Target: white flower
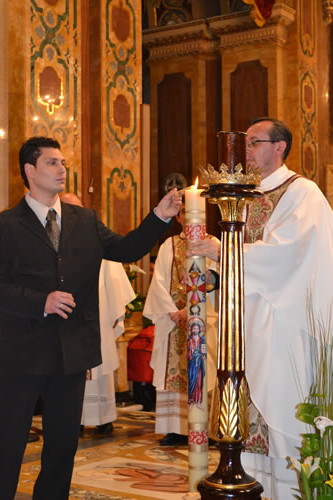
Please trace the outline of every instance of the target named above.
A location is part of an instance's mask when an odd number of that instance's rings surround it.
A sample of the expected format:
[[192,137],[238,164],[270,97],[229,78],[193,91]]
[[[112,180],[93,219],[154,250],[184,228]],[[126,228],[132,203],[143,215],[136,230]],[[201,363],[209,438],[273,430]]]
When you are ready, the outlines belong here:
[[320,457],[312,458],[314,457],[310,456],[305,459],[303,463],[299,462],[296,458],[292,457],[289,457],[290,460],[293,468],[299,472],[303,471],[308,479],[311,476],[313,472],[319,468]]
[[314,419],[314,422],[316,426],[320,432],[321,437],[323,437],[323,435],[326,429],[326,427],[333,426],[333,420],[330,419],[324,416],[319,416]]

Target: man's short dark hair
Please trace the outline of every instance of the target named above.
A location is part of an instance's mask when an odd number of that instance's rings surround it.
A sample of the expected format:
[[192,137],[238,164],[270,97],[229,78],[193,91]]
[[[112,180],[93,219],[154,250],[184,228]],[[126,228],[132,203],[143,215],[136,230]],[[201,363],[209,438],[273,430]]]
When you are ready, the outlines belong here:
[[25,171],[24,166],[27,162],[35,166],[39,157],[41,154],[41,148],[49,148],[60,149],[60,143],[56,140],[52,138],[40,136],[36,136],[30,138],[24,142],[19,152],[19,156],[20,170],[25,186],[29,188],[28,180]]
[[278,141],[286,141],[286,146],[285,150],[283,154],[283,160],[285,160],[288,156],[292,146],[292,134],[288,127],[281,121],[273,118],[267,117],[260,117],[250,120],[249,127],[257,123],[266,121],[271,122],[272,126],[268,133],[271,140]]

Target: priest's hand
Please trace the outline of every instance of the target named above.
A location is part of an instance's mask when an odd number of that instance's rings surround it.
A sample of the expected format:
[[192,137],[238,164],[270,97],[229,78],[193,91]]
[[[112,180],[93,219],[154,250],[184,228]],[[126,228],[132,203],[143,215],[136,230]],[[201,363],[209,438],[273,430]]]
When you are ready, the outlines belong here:
[[179,213],[182,203],[182,197],[181,192],[175,188],[170,191],[162,198],[157,206],[154,210],[156,215],[162,219],[166,220],[177,215]]
[[220,243],[216,239],[208,238],[204,240],[193,241],[195,242],[188,241],[188,245],[186,255],[190,257],[193,256],[204,256],[209,258],[214,261],[219,261],[220,257]]
[[186,308],[184,308],[175,312],[170,312],[169,315],[172,321],[174,321],[179,328],[186,329],[187,317],[187,312]]
[[206,291],[209,292],[216,290],[219,286],[219,276],[217,272],[209,269],[206,272]]

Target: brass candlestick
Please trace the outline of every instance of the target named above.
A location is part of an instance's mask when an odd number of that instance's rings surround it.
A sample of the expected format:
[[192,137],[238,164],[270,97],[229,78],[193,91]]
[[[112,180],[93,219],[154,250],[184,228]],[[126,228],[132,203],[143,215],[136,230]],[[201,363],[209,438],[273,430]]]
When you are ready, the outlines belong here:
[[221,248],[219,302],[219,320],[216,385],[214,391],[210,419],[210,437],[214,439],[221,455],[219,466],[213,474],[200,482],[198,487],[202,500],[243,499],[260,500],[263,489],[260,483],[246,473],[241,464],[240,454],[243,447],[242,443],[247,437],[249,432],[248,399],[247,383],[245,375],[244,320],[244,280],[243,257],[243,233],[245,204],[263,194],[255,188],[260,182],[260,176],[256,173],[246,173],[245,163],[246,159],[245,140],[246,134],[241,132],[219,132],[218,136],[220,172],[209,166],[207,170],[201,169],[201,184],[208,187],[201,195],[208,197],[210,202],[218,205],[221,215]]

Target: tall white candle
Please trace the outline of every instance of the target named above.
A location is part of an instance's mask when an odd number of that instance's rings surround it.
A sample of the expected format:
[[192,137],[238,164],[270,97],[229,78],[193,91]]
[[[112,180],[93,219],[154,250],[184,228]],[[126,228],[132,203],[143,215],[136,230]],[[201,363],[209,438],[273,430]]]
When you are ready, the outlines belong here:
[[[206,257],[194,256],[187,258],[186,268],[187,272],[187,333],[188,355],[189,400],[188,419],[189,453],[189,491],[194,492],[200,480],[208,474],[208,408],[207,385],[207,367],[206,358],[207,354],[206,317],[206,284],[205,280],[206,264]],[[196,241],[205,239],[206,235],[205,212],[205,198],[200,196],[203,189],[197,189],[197,184],[185,189],[185,199],[186,237],[188,241]],[[199,331],[199,335],[195,334],[195,330]]]

